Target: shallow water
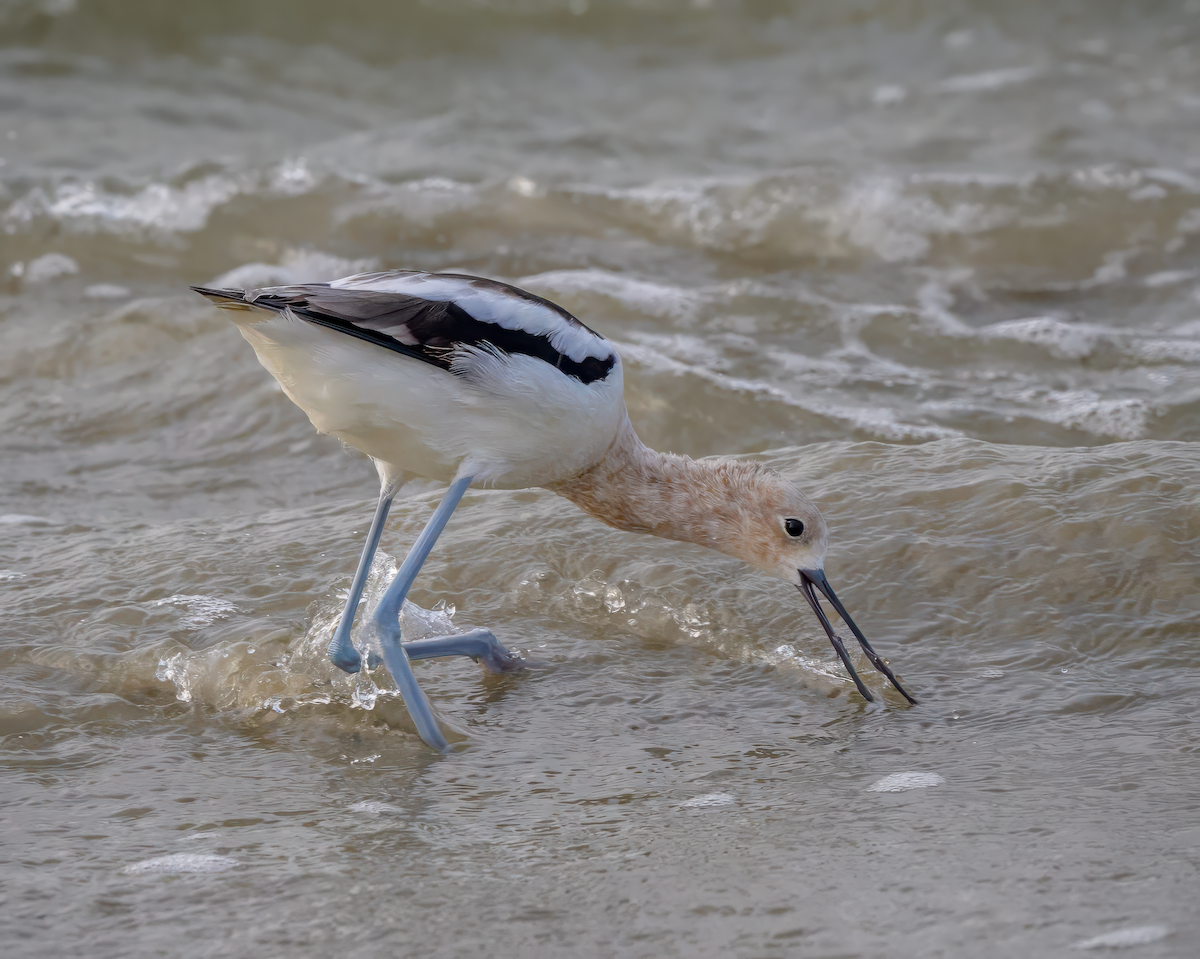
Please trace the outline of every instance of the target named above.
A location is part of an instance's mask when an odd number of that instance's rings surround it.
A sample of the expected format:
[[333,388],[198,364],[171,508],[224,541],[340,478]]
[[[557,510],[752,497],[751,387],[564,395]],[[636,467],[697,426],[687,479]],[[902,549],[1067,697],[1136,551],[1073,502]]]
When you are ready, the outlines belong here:
[[[563,2],[163,4],[45,0],[0,6],[0,593],[5,613],[0,650],[0,923],[7,955],[599,956],[1052,956],[1113,949],[1151,958],[1197,953],[1200,864],[1200,8],[1194,4]],[[419,664],[418,676],[461,746],[441,757],[422,746],[384,671],[346,678],[322,658],[371,515],[375,476],[365,459],[312,432],[225,318],[185,289],[190,282],[257,285],[411,267],[468,271],[513,281],[561,302],[622,349],[631,417],[648,443],[697,456],[728,452],[768,461],[812,494],[831,523],[830,581],[922,705],[910,709],[863,664],[884,703],[862,702],[796,592],[714,553],[605,529],[547,491],[470,491],[413,590],[407,635],[486,625],[538,665],[521,675],[488,676],[467,660]],[[419,483],[395,507],[369,593],[375,597],[439,496]]]

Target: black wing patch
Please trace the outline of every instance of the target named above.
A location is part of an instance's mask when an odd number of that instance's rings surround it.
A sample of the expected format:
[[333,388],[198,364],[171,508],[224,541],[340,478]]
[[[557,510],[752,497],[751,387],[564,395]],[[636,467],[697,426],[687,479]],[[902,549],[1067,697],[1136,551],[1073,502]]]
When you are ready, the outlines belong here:
[[[606,378],[615,364],[615,357],[587,357],[577,362],[554,348],[548,337],[480,321],[451,301],[436,301],[390,292],[335,289],[324,283],[267,290],[248,298],[240,291],[191,288],[214,300],[237,301],[276,311],[289,310],[306,320],[353,336],[452,372],[453,350],[458,346],[491,347],[509,354],[523,354],[538,358],[586,384]],[[555,311],[570,316],[555,304]]]

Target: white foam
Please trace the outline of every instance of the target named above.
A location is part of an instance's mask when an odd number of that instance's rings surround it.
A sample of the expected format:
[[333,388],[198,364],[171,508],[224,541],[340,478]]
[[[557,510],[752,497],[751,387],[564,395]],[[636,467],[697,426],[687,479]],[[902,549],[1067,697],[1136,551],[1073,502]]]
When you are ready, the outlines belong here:
[[1173,328],[1170,332],[1174,335],[1184,337],[1189,337],[1193,336],[1200,337],[1200,319],[1185,322]]
[[635,362],[657,372],[664,372],[676,374],[693,374],[734,392],[744,392],[767,396],[798,407],[807,408],[794,400],[787,391],[764,381],[730,377],[698,365],[688,365],[648,346],[627,342],[618,342],[622,360]]
[[265,287],[324,282],[377,269],[379,264],[376,258],[348,259],[317,251],[290,249],[285,251],[278,264],[269,264],[257,262],[239,266],[213,279],[209,285],[219,288],[246,290]]
[[59,253],[47,253],[33,260],[26,265],[24,272],[24,278],[27,283],[34,283],[45,282],[63,276],[72,275],[79,272],[79,267],[76,261],[70,257]]
[[667,356],[689,367],[700,365],[710,371],[717,371],[729,365],[721,351],[708,340],[697,336],[677,333],[669,335],[635,332],[631,335],[641,344],[650,347],[655,353]]
[[812,211],[811,218],[824,221],[833,235],[843,237],[860,249],[870,250],[886,262],[915,261],[929,252],[932,236],[939,234],[973,234],[1001,225],[1012,217],[1012,211],[999,207],[988,208],[978,203],[957,202],[944,206],[923,193],[910,191],[909,184],[895,177],[871,176],[852,183],[832,205]]
[[1130,354],[1143,361],[1153,363],[1200,363],[1200,341],[1189,339],[1163,339],[1150,339],[1134,342],[1130,349]]
[[1175,270],[1171,271],[1163,271],[1148,275],[1143,280],[1143,285],[1149,288],[1157,288],[1174,285],[1191,280],[1200,275],[1200,271],[1194,270]]
[[883,107],[897,104],[903,102],[907,97],[907,91],[903,86],[894,84],[887,84],[876,87],[871,94],[871,100],[874,105]]
[[680,804],[681,808],[708,808],[732,805],[737,801],[732,793],[718,792],[713,792],[691,798]]
[[1028,66],[1002,69],[952,77],[937,85],[942,92],[959,93],[989,92],[1024,83],[1036,77],[1040,71],[1035,67]]
[[308,167],[306,158],[302,157],[287,159],[280,163],[271,173],[269,179],[270,188],[275,192],[288,196],[296,196],[308,192],[317,184],[317,178]]
[[1137,201],[1157,200],[1162,199],[1168,196],[1166,189],[1156,184],[1151,183],[1142,186],[1128,194],[1130,200]]
[[197,629],[210,624],[218,619],[224,619],[238,610],[233,604],[221,598],[202,595],[177,594],[153,602],[153,606],[160,607],[169,605],[187,610],[182,624],[188,628]]
[[1019,392],[1015,398],[1032,406],[1026,411],[1042,420],[1070,428],[1078,428],[1098,436],[1110,436],[1124,440],[1140,439],[1145,433],[1146,421],[1152,410],[1146,402],[1138,398],[1104,399],[1092,390],[1046,391],[1035,389]]
[[[958,431],[938,425],[905,423],[899,419],[895,410],[881,407],[857,407],[837,405],[827,401],[812,403],[793,396],[790,392],[769,382],[729,376],[701,364],[686,363],[644,343],[617,342],[623,359],[658,372],[695,375],[731,392],[765,396],[791,406],[828,417],[843,420],[860,429],[869,431],[886,440],[937,439],[960,436]],[[721,362],[720,355],[706,346],[702,340],[684,337],[661,338],[641,333],[637,339],[658,344],[666,340],[674,348],[693,340]],[[776,355],[776,361],[785,358]],[[827,362],[821,366],[833,366]]]
[[160,183],[152,183],[132,195],[109,193],[92,182],[62,184],[49,199],[38,190],[10,207],[6,219],[27,223],[40,215],[47,215],[72,228],[79,230],[109,230],[117,232],[146,229],[174,232],[195,232],[204,227],[212,210],[230,200],[242,190],[239,184],[230,178],[212,175],[177,188]]
[[[848,256],[850,247],[870,251],[887,262],[915,261],[928,253],[934,234],[976,234],[1012,222],[1018,211],[997,204],[942,200],[919,188],[920,178],[874,175],[860,178],[843,187],[838,182],[818,174],[799,176],[715,177],[652,183],[638,188],[600,190],[608,198],[624,206],[627,219],[646,220],[656,231],[683,236],[706,248],[731,250],[781,244],[791,253]],[[825,238],[807,227],[797,232],[796,219],[826,226]]]
[[1090,355],[1104,338],[1107,332],[1104,328],[1090,324],[1068,323],[1051,316],[1037,316],[997,322],[981,329],[978,334],[987,339],[1009,339],[1046,347],[1053,355],[1061,358],[1078,359]]
[[1171,931],[1168,927],[1160,925],[1145,925],[1147,926],[1131,927],[1099,935],[1073,944],[1072,949],[1089,950],[1105,948],[1124,948],[1157,942],[1171,935]]
[[765,661],[773,665],[791,665],[827,679],[848,685],[852,682],[840,660],[835,656],[825,659],[807,656],[802,653],[793,645],[785,644],[777,647],[771,653],[764,656]]
[[731,176],[658,181],[632,188],[609,188],[596,191],[623,207],[622,219],[647,226],[659,233],[676,236],[708,249],[733,250],[754,247],[764,242],[772,225],[801,207],[803,189],[781,179]]
[[1195,193],[1200,192],[1200,180],[1182,171],[1169,168],[1155,167],[1147,168],[1143,171],[1147,178],[1178,187],[1189,192]]
[[868,791],[883,793],[893,793],[922,788],[927,788],[943,784],[946,780],[936,773],[908,771],[891,774],[877,781],[868,787]]
[[[1145,338],[1126,331],[1093,324],[1068,322],[1053,316],[1035,316],[992,323],[974,333],[985,340],[1012,340],[1044,347],[1053,357],[1078,361],[1102,350],[1118,352],[1128,358],[1155,364],[1200,363],[1200,342],[1195,337],[1200,331],[1200,322],[1185,323],[1170,330],[1166,336]],[[1146,417],[1154,410],[1141,398],[1104,398],[1091,390],[1047,391],[1032,389],[1009,397],[1033,405],[1032,415],[1062,425],[1081,428],[1100,435],[1112,435],[1122,439],[1135,439],[1143,435]]]
[[115,284],[102,283],[90,285],[85,288],[84,295],[91,299],[120,299],[129,297],[132,292],[126,287]]
[[1131,190],[1140,184],[1143,178],[1141,171],[1125,169],[1112,164],[1100,164],[1090,167],[1077,169],[1071,172],[1071,181],[1084,188],[1098,189]]
[[354,803],[347,807],[348,811],[372,816],[395,815],[404,812],[401,808],[385,802],[374,800],[366,800]]
[[943,36],[943,42],[946,47],[953,50],[959,50],[966,49],[975,43],[976,36],[973,30],[966,28],[962,28],[949,32]]
[[546,195],[546,191],[533,180],[529,178],[519,175],[515,175],[508,180],[506,184],[508,189],[526,198],[541,198]]
[[825,407],[816,407],[816,412],[846,421],[855,427],[872,433],[886,441],[931,440],[957,437],[962,434],[955,429],[929,424],[912,424],[901,421],[894,409],[866,407],[859,408],[829,405]]
[[128,874],[207,874],[225,872],[233,869],[242,864],[232,857],[186,853],[179,853],[148,859],[127,866],[121,871]]
[[27,514],[22,514],[8,513],[6,514],[0,514],[0,524],[7,525],[54,525],[54,521],[46,518]]
[[398,216],[411,223],[432,229],[443,216],[472,208],[480,202],[479,189],[473,185],[438,176],[394,184],[372,182],[359,200],[340,207],[334,216],[336,226],[341,226],[357,217]]
[[529,289],[542,289],[559,293],[594,293],[610,298],[647,314],[673,318],[686,318],[694,313],[701,298],[693,292],[664,284],[655,283],[599,269],[549,271],[520,278],[516,285]]

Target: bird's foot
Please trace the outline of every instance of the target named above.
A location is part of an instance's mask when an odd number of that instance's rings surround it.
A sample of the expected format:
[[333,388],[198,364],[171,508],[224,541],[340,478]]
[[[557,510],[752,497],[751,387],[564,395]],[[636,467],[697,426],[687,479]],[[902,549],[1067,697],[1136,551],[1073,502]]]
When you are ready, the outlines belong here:
[[[329,653],[330,660],[335,666],[344,671],[351,674],[359,672],[362,667],[362,657],[354,647],[349,645],[344,648],[331,649]],[[367,665],[373,668],[381,661],[377,655],[371,654]]]
[[[487,671],[494,673],[512,672],[526,668],[529,664],[522,657],[503,646],[490,630],[481,628],[462,633],[402,643],[400,627],[396,625],[375,622],[370,625],[372,646],[390,641],[401,646],[410,660],[418,660],[454,656],[466,656],[483,665]],[[375,669],[384,664],[384,658],[373,649],[364,656],[351,645],[330,652],[331,663],[344,671],[353,674],[361,669],[365,658],[367,668]]]
[[500,673],[523,669],[527,665],[522,657],[504,647],[489,629],[481,628],[463,633],[404,643],[403,648],[411,660],[460,655],[469,657],[483,665],[489,672]]

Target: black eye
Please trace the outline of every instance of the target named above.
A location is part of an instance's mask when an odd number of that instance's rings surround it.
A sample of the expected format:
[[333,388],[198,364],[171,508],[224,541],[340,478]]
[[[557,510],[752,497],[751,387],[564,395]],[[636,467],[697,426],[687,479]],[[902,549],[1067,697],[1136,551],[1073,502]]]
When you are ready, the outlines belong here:
[[804,525],[802,521],[793,518],[785,519],[785,528],[787,533],[793,537],[798,537],[802,535],[804,531]]

